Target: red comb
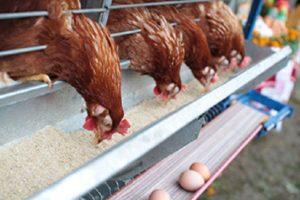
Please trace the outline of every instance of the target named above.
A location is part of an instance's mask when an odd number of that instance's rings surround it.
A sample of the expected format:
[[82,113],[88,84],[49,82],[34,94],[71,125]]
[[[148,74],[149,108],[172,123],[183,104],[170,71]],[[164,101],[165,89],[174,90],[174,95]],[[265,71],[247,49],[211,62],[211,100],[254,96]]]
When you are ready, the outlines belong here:
[[157,86],[156,85],[153,89],[153,92],[156,96],[160,94],[160,93]]
[[96,127],[94,120],[92,117],[87,116],[86,119],[85,124],[84,122],[83,128],[90,131],[93,131]]

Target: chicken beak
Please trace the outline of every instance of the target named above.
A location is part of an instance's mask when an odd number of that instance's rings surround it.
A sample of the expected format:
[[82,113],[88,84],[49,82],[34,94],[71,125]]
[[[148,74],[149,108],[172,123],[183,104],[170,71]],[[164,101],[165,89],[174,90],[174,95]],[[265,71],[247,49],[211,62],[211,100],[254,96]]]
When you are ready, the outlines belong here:
[[110,140],[113,134],[116,133],[121,133],[119,134],[124,135],[128,133],[128,130],[131,126],[129,122],[127,121],[129,120],[123,119],[119,124],[119,125],[116,129],[108,131],[102,132],[101,137],[98,137],[98,142],[100,142],[104,140]]
[[119,133],[123,135],[125,135],[127,132],[128,134],[128,129],[131,127],[129,122],[127,121],[129,120],[124,119],[120,122],[117,128],[110,130],[111,128],[112,122],[108,119],[112,119],[109,117],[101,118],[101,120],[94,117],[92,117],[88,116],[83,127],[84,128],[87,130],[92,131],[95,133],[96,140],[96,144],[97,144],[104,140],[108,140],[111,139],[112,135],[115,133]]

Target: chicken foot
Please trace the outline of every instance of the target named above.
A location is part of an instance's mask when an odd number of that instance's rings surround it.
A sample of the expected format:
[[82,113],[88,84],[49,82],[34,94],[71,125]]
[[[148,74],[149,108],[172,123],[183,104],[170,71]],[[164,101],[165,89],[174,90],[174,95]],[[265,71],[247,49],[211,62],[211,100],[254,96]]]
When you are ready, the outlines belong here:
[[40,81],[45,83],[48,84],[49,89],[50,88],[52,88],[53,84],[50,78],[47,74],[37,74],[39,75],[34,75],[18,79],[18,81],[24,82],[35,81]]

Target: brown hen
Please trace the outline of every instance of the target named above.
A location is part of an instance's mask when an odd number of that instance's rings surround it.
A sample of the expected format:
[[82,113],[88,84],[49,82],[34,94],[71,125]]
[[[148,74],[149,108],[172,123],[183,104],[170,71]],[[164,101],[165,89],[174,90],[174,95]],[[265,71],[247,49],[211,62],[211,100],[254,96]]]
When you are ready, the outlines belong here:
[[237,66],[244,67],[248,65],[251,59],[245,55],[245,49],[244,38],[242,29],[241,25],[239,21],[235,15],[227,5],[221,1],[214,1],[210,2],[206,2],[191,4],[182,5],[178,6],[180,12],[184,13],[192,18],[200,18],[200,25],[205,34],[214,60],[219,63],[219,65],[231,68]]
[[86,102],[88,115],[84,127],[95,132],[98,142],[111,136],[115,132],[125,133],[129,125],[127,121],[122,119],[124,115],[121,99],[121,76],[119,60],[114,42],[107,30],[83,15],[79,14],[74,15],[70,14],[63,14],[63,10],[76,9],[80,8],[79,1],[51,0],[36,1],[32,0],[22,1],[15,0],[11,1],[0,0],[1,8],[0,12],[12,12],[42,10],[47,10],[49,13],[49,17],[40,17],[8,21],[0,21],[0,27],[6,27],[5,31],[0,33],[0,50],[11,49],[39,45],[48,45],[45,50],[0,58],[0,72],[6,72],[14,79],[22,79],[29,76],[43,75],[57,78],[71,84],[82,96]]
[[[108,22],[108,28],[113,32],[118,32],[131,30],[139,28],[141,32],[136,34],[115,38],[119,49],[119,54],[121,58],[131,60],[131,69],[150,76],[155,80],[156,86],[153,92],[164,100],[174,97],[182,89],[182,85],[180,77],[180,69],[184,56],[184,49],[182,39],[182,35],[176,31],[174,29],[166,20],[164,17],[157,15],[151,14],[145,9],[126,9],[121,10],[111,10]],[[115,4],[125,4],[132,3],[132,1],[117,0],[119,1],[114,1]]]

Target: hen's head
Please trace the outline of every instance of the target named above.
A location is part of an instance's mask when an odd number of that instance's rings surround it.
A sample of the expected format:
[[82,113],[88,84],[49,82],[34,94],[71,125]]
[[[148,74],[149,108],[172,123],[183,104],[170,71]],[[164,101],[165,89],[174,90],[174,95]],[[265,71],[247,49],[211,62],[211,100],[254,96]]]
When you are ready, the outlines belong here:
[[53,44],[48,47],[46,51],[51,56],[53,61],[56,65],[55,70],[57,76],[61,79],[71,84],[82,96],[86,102],[88,115],[84,127],[89,130],[94,131],[99,142],[105,139],[109,139],[113,133],[118,132],[123,134],[127,132],[129,124],[126,120],[122,120],[124,116],[121,95],[121,74],[120,63],[115,44],[106,28],[102,27],[83,15],[74,15],[72,18],[72,28],[64,32],[62,38],[55,38]]
[[93,103],[91,103],[87,105],[88,117],[87,115],[86,119],[85,123],[83,127],[87,130],[94,131],[99,142],[106,139],[111,139],[112,135],[117,132],[121,134],[126,134],[128,129],[130,126],[129,122],[125,119],[122,119],[124,115],[123,111],[120,113],[117,112],[121,110],[114,110],[116,109],[111,110],[106,108],[99,104]]
[[134,13],[132,23],[141,29],[141,33],[147,42],[154,50],[155,63],[152,64],[155,65],[155,69],[149,73],[154,79],[156,83],[156,87],[154,89],[154,94],[158,96],[163,100],[167,100],[175,97],[179,93],[182,88],[182,85],[180,77],[180,69],[183,62],[185,53],[182,33],[174,29],[172,25],[168,23],[166,19],[162,16],[152,13],[150,13],[146,10],[139,10]]
[[207,66],[202,69],[203,70],[192,71],[195,77],[205,88],[209,87],[210,84],[217,82],[219,78],[218,77],[216,70],[217,69]]
[[167,81],[165,82],[158,79],[156,81],[156,85],[153,90],[153,93],[157,96],[162,100],[165,101],[170,99],[171,98],[176,98],[176,95],[180,92],[182,88],[182,84],[180,80],[176,82],[177,81]]

